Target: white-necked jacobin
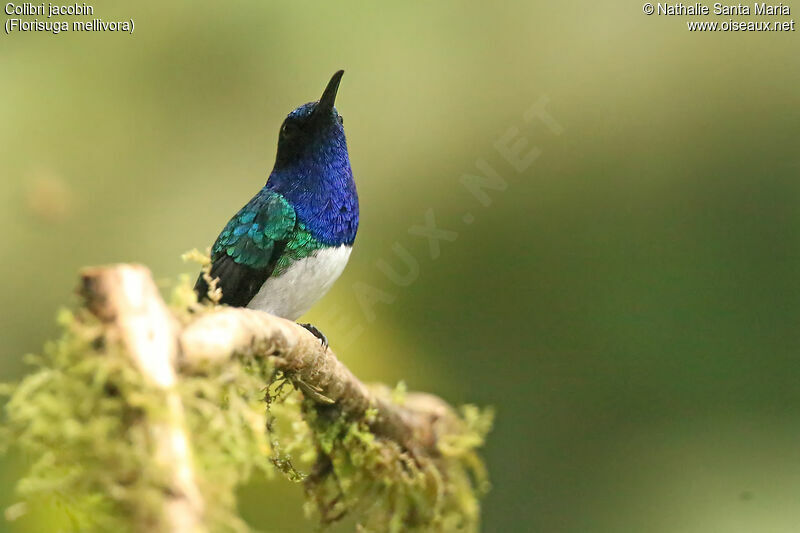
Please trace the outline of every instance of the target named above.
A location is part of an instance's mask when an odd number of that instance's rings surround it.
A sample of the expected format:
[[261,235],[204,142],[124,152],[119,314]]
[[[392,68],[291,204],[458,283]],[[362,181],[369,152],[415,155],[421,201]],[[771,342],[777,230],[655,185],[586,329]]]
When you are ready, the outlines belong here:
[[[301,105],[287,116],[280,129],[275,165],[265,185],[224,227],[211,249],[211,278],[218,278],[222,294],[220,302],[228,305],[258,309],[295,321],[326,293],[345,268],[355,239],[359,220],[358,198],[349,160],[342,118],[333,106],[343,71],[333,74],[319,101]],[[207,296],[208,285],[201,274],[194,289],[201,299]],[[304,325],[324,341],[324,336],[312,326]]]

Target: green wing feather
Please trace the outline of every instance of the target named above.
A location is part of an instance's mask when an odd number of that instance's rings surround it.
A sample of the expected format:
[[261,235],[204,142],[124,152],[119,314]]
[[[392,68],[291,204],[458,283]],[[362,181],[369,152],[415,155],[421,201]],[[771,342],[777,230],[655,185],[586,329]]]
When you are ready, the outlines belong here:
[[223,255],[231,256],[235,263],[245,265],[254,269],[262,269],[275,262],[273,257],[276,246],[289,240],[296,224],[295,210],[284,197],[277,193],[270,193],[266,195],[259,195],[238,212],[227,224],[212,247],[212,259],[216,260]]
[[[262,285],[272,274],[288,243],[292,242],[297,222],[295,210],[284,197],[277,193],[266,191],[256,196],[229,221],[213,245],[211,254],[212,264],[210,273],[213,278],[219,278],[219,286],[222,290],[222,303],[234,306],[246,306]],[[195,286],[195,290],[200,299],[206,298],[208,286],[201,274]]]

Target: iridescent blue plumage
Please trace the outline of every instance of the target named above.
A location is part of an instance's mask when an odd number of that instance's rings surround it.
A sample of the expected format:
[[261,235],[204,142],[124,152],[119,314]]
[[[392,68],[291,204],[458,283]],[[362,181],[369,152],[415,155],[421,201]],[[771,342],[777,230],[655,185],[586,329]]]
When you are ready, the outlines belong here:
[[[227,224],[212,247],[211,256],[212,261],[211,276],[219,278],[223,303],[236,306],[248,306],[258,293],[260,307],[274,293],[277,307],[267,305],[266,309],[277,314],[284,308],[288,314],[295,314],[318,292],[324,293],[343,268],[357,232],[359,215],[357,194],[350,165],[342,119],[333,105],[342,71],[335,74],[319,101],[302,105],[287,116],[281,128],[275,165],[266,184]],[[199,297],[205,297],[208,287],[201,275],[195,287]],[[285,287],[273,281],[288,272],[293,272]],[[340,250],[347,252],[324,255],[325,250]],[[304,291],[303,276],[308,277],[309,287]]]
[[[343,125],[337,110],[332,108],[334,121],[329,128],[310,138],[301,138],[303,149],[296,150],[294,138],[283,138],[279,140],[279,153],[275,167],[264,189],[280,193],[294,206],[300,219],[305,223],[316,239],[330,247],[344,244],[353,245],[358,225],[358,199],[349,160]],[[310,103],[299,107],[287,117],[287,121],[304,121],[313,116],[317,103]],[[281,148],[295,157],[282,157]]]

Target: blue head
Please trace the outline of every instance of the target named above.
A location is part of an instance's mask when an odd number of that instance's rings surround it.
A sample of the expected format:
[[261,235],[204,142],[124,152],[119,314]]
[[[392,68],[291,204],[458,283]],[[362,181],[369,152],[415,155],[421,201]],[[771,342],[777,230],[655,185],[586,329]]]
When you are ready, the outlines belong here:
[[283,122],[279,135],[277,155],[275,165],[265,188],[281,193],[293,204],[300,220],[309,228],[316,238],[327,244],[353,244],[358,224],[358,200],[349,160],[342,118],[334,107],[334,103],[343,71],[334,74],[319,101],[305,104],[292,111]]

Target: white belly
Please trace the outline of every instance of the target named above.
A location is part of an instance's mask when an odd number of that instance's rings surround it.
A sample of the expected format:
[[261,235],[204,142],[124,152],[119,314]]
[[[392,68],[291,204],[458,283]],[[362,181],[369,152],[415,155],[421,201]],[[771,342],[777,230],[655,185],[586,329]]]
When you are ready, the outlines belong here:
[[315,254],[294,262],[281,276],[268,278],[259,291],[248,304],[248,308],[262,310],[287,319],[294,320],[308,311],[327,292],[346,266],[352,247],[343,245],[338,247],[318,250]]

